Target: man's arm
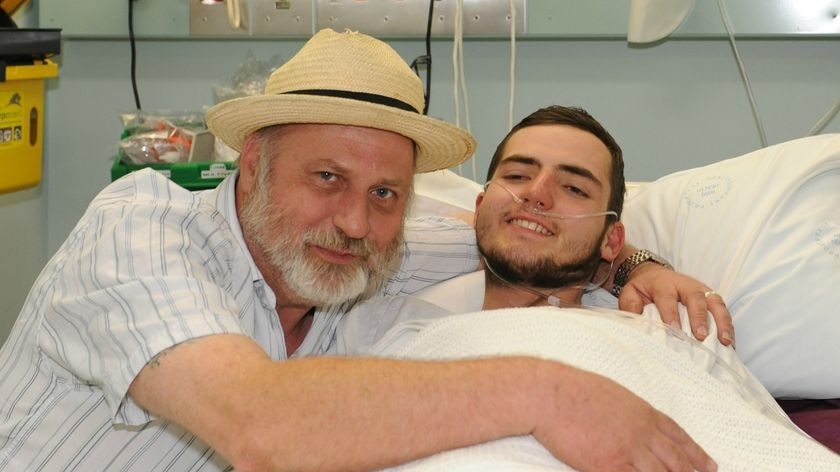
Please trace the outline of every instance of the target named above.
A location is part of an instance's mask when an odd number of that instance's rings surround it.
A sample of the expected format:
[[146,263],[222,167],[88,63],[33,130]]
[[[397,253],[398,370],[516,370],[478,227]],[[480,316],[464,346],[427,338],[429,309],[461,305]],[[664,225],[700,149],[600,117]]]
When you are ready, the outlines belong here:
[[[619,308],[626,311],[641,313],[646,304],[655,303],[664,323],[679,325],[678,302],[682,302],[687,308],[692,332],[697,339],[704,340],[708,333],[707,313],[710,311],[718,328],[718,340],[725,345],[730,345],[734,340],[734,327],[731,316],[722,298],[709,287],[698,280],[655,263],[643,263],[630,272],[627,282],[622,288],[619,298]],[[611,292],[616,273],[622,262],[638,250],[626,243],[611,269],[611,274],[604,288]]]
[[608,379],[558,363],[528,358],[504,358],[450,362],[421,362],[380,359],[317,358],[272,362],[252,340],[238,335],[214,335],[181,344],[162,353],[142,369],[128,392],[142,406],[187,428],[225,456],[239,471],[369,470],[405,462],[440,451],[514,435],[532,434],[558,457],[579,470],[691,470],[715,470],[714,464],[676,423],[627,390]]

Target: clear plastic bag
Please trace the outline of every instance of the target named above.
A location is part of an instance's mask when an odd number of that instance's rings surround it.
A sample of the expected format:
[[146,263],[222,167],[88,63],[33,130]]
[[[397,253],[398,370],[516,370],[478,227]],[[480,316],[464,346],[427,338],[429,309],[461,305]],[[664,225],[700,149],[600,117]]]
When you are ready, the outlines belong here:
[[266,61],[257,59],[253,51],[249,50],[243,61],[230,77],[218,83],[213,85],[214,104],[230,99],[263,94],[268,76],[283,63],[277,55]]
[[124,130],[124,136],[119,143],[123,162],[131,164],[144,164],[184,162],[189,160],[194,135],[198,131],[205,129],[203,118],[203,113],[186,111],[172,112],[153,112],[133,111],[121,114]]
[[[250,49],[246,54],[245,58],[231,76],[224,80],[213,85],[214,104],[231,99],[262,94],[265,88],[266,82],[271,73],[283,63],[277,54],[267,61],[259,60]],[[239,154],[220,140],[215,140],[213,161],[226,161],[235,160]]]

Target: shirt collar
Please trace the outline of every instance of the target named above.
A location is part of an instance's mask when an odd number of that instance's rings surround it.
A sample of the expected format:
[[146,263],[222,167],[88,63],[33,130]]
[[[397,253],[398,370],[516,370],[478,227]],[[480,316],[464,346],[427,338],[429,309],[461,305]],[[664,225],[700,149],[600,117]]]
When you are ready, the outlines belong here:
[[201,196],[211,203],[222,215],[229,224],[231,232],[240,246],[241,250],[246,256],[251,272],[253,282],[259,282],[264,281],[264,278],[256,265],[245,241],[244,238],[236,209],[236,200],[235,187],[239,172],[236,170],[222,181],[216,188],[202,192]]

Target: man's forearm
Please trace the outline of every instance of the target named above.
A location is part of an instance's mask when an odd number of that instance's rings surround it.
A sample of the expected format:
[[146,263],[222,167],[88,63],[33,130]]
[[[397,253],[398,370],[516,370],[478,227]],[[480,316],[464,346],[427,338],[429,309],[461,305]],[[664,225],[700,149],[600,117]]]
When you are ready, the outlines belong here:
[[[539,395],[534,378],[536,360],[507,358],[478,361],[434,362],[419,362],[372,359],[359,360],[329,359],[313,360],[295,366],[301,379],[310,368],[329,375],[319,376],[321,384],[311,384],[297,396],[309,399],[298,407],[318,412],[316,420],[311,413],[294,415],[301,427],[288,430],[293,434],[304,427],[309,429],[308,441],[301,442],[299,435],[293,447],[284,454],[297,454],[295,470],[370,470],[395,465],[447,450],[509,436],[528,434],[536,427],[536,401],[530,402],[529,397]],[[331,390],[330,399],[315,406],[309,402]],[[317,454],[306,454],[307,446]]]
[[242,471],[370,470],[397,464],[445,450],[513,435],[529,434],[535,427],[539,413],[536,405],[547,403],[539,397],[549,390],[540,387],[538,359],[514,358],[451,362],[416,362],[375,359],[316,358],[281,362],[251,361],[251,347],[212,342],[195,342],[175,349],[155,365],[148,365],[132,386],[131,393],[140,404],[196,433]]

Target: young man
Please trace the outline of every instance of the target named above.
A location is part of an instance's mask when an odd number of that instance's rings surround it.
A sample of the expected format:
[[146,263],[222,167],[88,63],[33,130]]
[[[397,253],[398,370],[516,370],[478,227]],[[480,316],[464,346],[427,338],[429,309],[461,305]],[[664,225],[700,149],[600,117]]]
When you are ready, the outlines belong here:
[[[616,302],[601,287],[609,278],[598,270],[604,262],[612,266],[624,245],[624,228],[621,220],[625,189],[623,156],[620,147],[602,125],[583,109],[551,106],[531,113],[514,127],[498,146],[489,166],[485,191],[477,196],[474,220],[477,241],[484,271],[465,275],[436,285],[417,293],[415,298],[377,300],[359,305],[341,322],[338,352],[362,353],[366,351],[388,329],[400,320],[420,318],[431,319],[449,314],[501,308],[539,306],[577,307],[583,304],[614,308]],[[682,310],[682,322],[668,323],[678,328],[687,323],[687,312]],[[431,302],[434,306],[424,306],[423,301]]]
[[[211,191],[193,195],[151,172],[137,172],[109,186],[98,196],[36,282],[0,358],[0,470],[273,471],[369,470],[399,463],[448,449],[507,436],[535,433],[554,454],[594,469],[615,468],[621,464],[663,463],[665,467],[715,470],[710,458],[671,420],[619,386],[559,363],[519,357],[441,363],[317,357],[329,350],[339,318],[356,299],[381,291],[387,294],[411,293],[431,283],[476,269],[478,259],[471,228],[443,222],[439,226],[406,228],[403,264],[389,279],[390,270],[401,261],[403,220],[414,173],[452,167],[474,152],[474,140],[462,130],[422,115],[423,93],[420,81],[390,46],[362,34],[320,32],[269,78],[264,95],[225,102],[207,112],[208,127],[221,139],[241,152],[239,173]],[[594,429],[581,417],[566,413],[579,407],[581,390],[616,400],[596,408],[611,420]],[[702,284],[658,270],[683,288],[665,287],[664,296],[707,290]],[[583,430],[588,440],[571,450],[564,439]],[[652,267],[633,273],[657,283]],[[634,432],[616,443],[612,431],[618,429]],[[643,291],[655,290],[651,283],[640,283]]]
[[[762,385],[751,375],[732,350],[710,335],[700,343],[662,324],[656,310],[648,306],[642,317],[586,305],[615,306],[599,288],[601,296],[583,295],[606,279],[596,273],[600,261],[614,261],[625,239],[621,222],[624,188],[622,153],[608,132],[583,109],[552,106],[533,112],[513,129],[498,148],[491,163],[484,192],[477,197],[475,216],[476,235],[486,270],[452,279],[408,297],[378,297],[360,304],[341,319],[334,348],[334,354],[408,359],[445,360],[475,358],[514,353],[558,360],[618,382],[673,418],[716,459],[723,469],[836,470],[840,460],[815,441],[801,435]],[[506,439],[441,454],[398,468],[405,472],[515,469],[523,471],[590,469],[614,470],[616,464],[597,463],[598,457],[563,457],[565,465],[553,459],[531,438]],[[586,390],[579,392],[579,401],[613,403],[614,398],[594,396]],[[578,435],[567,438],[569,448],[580,446],[589,431],[580,428]],[[605,418],[589,410],[589,427],[596,429]],[[621,442],[628,430],[616,429],[612,440]],[[654,470],[657,466],[638,462],[635,470]],[[685,327],[687,313],[681,310]]]
[[499,146],[489,167],[486,191],[478,198],[475,224],[478,243],[488,274],[484,308],[523,306],[549,303],[568,306],[580,305],[584,287],[597,276],[595,272],[601,260],[613,263],[624,244],[624,229],[620,220],[625,189],[622,152],[618,145],[600,124],[584,111],[559,107],[551,107],[535,112],[518,124]]

